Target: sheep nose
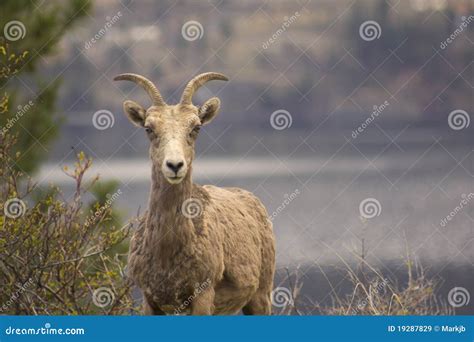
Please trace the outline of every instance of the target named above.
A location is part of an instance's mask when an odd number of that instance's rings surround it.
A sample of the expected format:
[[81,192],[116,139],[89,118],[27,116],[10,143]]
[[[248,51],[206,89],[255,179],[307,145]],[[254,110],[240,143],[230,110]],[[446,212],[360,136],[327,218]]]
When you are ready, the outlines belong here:
[[183,161],[175,162],[177,161],[166,161],[166,166],[170,169],[176,174],[177,174],[179,170],[183,167],[184,163]]

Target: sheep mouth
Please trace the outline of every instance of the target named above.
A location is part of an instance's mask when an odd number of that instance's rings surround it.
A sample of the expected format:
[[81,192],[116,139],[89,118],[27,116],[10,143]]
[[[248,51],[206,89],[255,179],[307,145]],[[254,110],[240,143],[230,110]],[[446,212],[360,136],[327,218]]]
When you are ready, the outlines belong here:
[[184,176],[175,176],[169,177],[167,176],[166,178],[169,183],[172,184],[179,184],[184,178]]

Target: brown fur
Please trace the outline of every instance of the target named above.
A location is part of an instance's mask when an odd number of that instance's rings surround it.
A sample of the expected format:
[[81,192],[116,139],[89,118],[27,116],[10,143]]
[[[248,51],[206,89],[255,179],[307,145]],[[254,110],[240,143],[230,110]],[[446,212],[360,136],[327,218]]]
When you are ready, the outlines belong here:
[[[146,110],[130,100],[124,103],[125,112],[136,125],[146,127],[151,142],[150,155],[152,162],[152,182],[148,209],[145,222],[133,235],[129,255],[129,275],[143,292],[145,314],[189,313],[197,315],[222,314],[232,314],[242,310],[246,314],[271,314],[271,295],[275,265],[275,244],[271,223],[261,202],[250,192],[237,188],[221,188],[209,185],[201,186],[193,183],[191,176],[195,140],[197,136],[196,127],[211,121],[218,112],[220,101],[216,98],[212,98],[199,108],[193,105],[153,106]],[[200,215],[190,217],[183,212],[183,203],[190,199],[199,205]],[[168,160],[179,161],[185,165],[174,175],[166,165]]]

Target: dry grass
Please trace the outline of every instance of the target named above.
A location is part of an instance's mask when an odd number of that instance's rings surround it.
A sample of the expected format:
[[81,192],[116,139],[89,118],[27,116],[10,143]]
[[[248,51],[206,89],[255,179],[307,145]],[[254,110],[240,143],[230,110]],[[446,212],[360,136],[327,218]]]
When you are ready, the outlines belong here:
[[300,295],[303,284],[300,267],[291,272],[286,268],[286,276],[279,286],[286,284],[291,294],[291,300],[283,307],[274,307],[274,314],[281,315],[295,315],[310,314],[333,315],[453,315],[455,310],[437,295],[441,282],[431,278],[425,273],[423,266],[419,262],[413,261],[407,249],[407,255],[403,263],[407,273],[405,282],[388,277],[381,271],[367,262],[362,252],[361,255],[354,254],[356,261],[347,262],[337,252],[333,251],[341,261],[347,274],[346,278],[353,291],[341,295],[321,266],[317,266],[331,288],[331,305],[323,305],[310,298]]
[[439,284],[434,280],[427,277],[421,265],[412,263],[407,261],[408,282],[404,285],[400,285],[395,281],[383,276],[378,270],[371,268],[364,273],[355,274],[349,271],[348,277],[353,285],[353,290],[351,294],[342,298],[334,295],[333,300],[334,305],[329,307],[320,307],[320,313],[328,315],[446,315],[453,314],[453,310],[443,301],[438,298],[436,294]]

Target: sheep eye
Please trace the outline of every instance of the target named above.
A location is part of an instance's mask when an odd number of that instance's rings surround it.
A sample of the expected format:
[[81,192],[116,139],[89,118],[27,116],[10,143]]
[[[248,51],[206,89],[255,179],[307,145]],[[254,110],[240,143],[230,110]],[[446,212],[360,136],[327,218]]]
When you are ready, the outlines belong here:
[[145,130],[147,134],[149,134],[153,132],[151,128],[149,127],[145,127]]
[[200,130],[200,126],[195,126],[191,131],[189,134],[189,137],[193,139],[197,138],[197,136]]

